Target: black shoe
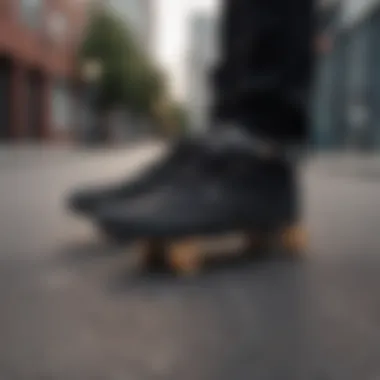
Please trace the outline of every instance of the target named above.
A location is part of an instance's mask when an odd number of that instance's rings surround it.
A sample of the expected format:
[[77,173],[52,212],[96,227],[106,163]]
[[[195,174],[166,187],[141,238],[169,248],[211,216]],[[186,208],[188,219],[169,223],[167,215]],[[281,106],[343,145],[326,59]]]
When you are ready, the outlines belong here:
[[293,168],[284,160],[277,158],[262,158],[243,149],[222,150],[217,152],[212,151],[195,165],[192,173],[188,171],[178,178],[176,184],[163,190],[143,195],[132,202],[115,202],[101,209],[97,215],[97,220],[102,229],[112,237],[119,240],[135,238],[176,238],[195,235],[214,234],[254,229],[273,229],[292,224],[296,216],[296,188]]
[[95,186],[74,191],[69,197],[67,201],[68,207],[73,212],[91,217],[96,211],[100,207],[106,203],[116,201],[127,200],[148,191],[153,191],[155,188],[169,184],[172,179],[179,173],[187,162],[192,160],[197,156],[197,152],[202,149],[201,145],[197,139],[190,139],[189,138],[180,141],[174,145],[167,156],[162,160],[155,163],[135,178],[126,180],[115,184],[109,184],[102,186]]

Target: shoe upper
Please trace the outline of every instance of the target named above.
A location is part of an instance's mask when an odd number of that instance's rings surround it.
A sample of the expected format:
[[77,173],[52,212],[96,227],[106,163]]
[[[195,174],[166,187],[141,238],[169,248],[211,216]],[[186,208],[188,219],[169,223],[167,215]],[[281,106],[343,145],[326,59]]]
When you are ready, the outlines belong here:
[[202,155],[198,155],[197,160],[193,160],[189,168],[176,177],[176,181],[171,185],[138,197],[132,202],[115,202],[100,210],[98,216],[99,224],[136,235],[147,236],[173,236],[178,235],[210,233],[233,229],[240,229],[258,222],[269,225],[279,218],[289,218],[294,205],[294,185],[292,168],[281,160],[263,160],[252,154],[248,154],[244,151],[224,151],[204,150]]
[[139,195],[146,191],[150,191],[157,187],[167,185],[175,178],[178,173],[182,171],[187,162],[192,160],[197,157],[197,152],[203,148],[196,139],[191,139],[187,138],[180,141],[173,145],[168,154],[162,159],[151,165],[134,178],[121,181],[117,183],[100,186],[94,186],[77,190],[72,193],[68,200],[69,208],[77,212],[86,214],[92,213],[105,202],[117,201]]

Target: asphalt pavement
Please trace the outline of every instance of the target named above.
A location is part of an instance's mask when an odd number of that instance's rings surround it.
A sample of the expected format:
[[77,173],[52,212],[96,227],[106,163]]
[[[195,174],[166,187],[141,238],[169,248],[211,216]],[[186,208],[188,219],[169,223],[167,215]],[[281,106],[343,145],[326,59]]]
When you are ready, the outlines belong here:
[[162,150],[149,145],[122,151],[69,152],[57,154],[53,151],[19,153],[15,162],[10,149],[1,164],[0,207],[0,379],[126,380],[174,379],[189,380],[257,379],[264,380],[375,380],[380,378],[380,165],[363,163],[354,167],[351,161],[338,162],[335,157],[311,161],[301,170],[304,184],[305,223],[312,239],[303,260],[296,262],[278,260],[232,265],[212,269],[193,279],[176,279],[164,276],[148,277],[137,275],[137,258],[135,246],[119,247],[106,242],[88,222],[73,217],[64,210],[63,198],[75,184],[116,179],[123,175],[131,175]]

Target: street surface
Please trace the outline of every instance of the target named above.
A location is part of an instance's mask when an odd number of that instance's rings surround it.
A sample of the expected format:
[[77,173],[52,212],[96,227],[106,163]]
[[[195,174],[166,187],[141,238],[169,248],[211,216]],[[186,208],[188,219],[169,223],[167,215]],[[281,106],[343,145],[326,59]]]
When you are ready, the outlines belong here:
[[355,166],[345,163],[331,164],[336,158],[310,162],[304,170],[306,224],[312,236],[304,262],[294,263],[278,260],[219,268],[193,279],[150,278],[136,276],[136,256],[133,247],[115,247],[103,240],[88,222],[74,218],[63,209],[63,198],[73,185],[131,174],[161,150],[149,145],[127,150],[78,152],[74,149],[57,153],[54,149],[21,151],[0,151],[1,184],[0,189],[0,379],[5,380],[136,380],[164,379],[173,380],[288,380],[380,380],[380,164],[363,162]]

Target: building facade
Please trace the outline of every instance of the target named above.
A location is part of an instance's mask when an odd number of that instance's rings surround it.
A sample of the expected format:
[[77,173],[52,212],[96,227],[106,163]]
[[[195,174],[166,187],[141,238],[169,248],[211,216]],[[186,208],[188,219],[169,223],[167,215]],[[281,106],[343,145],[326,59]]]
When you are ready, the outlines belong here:
[[208,14],[196,13],[190,18],[189,29],[189,49],[187,53],[187,66],[186,101],[191,127],[195,132],[206,127],[208,120],[208,114],[212,98],[212,89],[210,85],[210,70],[214,65],[217,58],[216,19]]
[[318,68],[316,86],[316,97],[314,106],[314,136],[318,146],[331,148],[375,150],[380,149],[380,17],[380,0],[346,0],[322,10],[329,13],[330,17],[323,18],[330,21],[322,25],[322,29],[332,36],[333,41],[332,48],[320,55]]
[[76,76],[75,57],[77,48],[80,41],[86,14],[86,1],[62,0],[2,0],[0,7],[0,140],[10,140],[45,140],[67,138],[75,128],[74,112],[75,94],[75,80]]

